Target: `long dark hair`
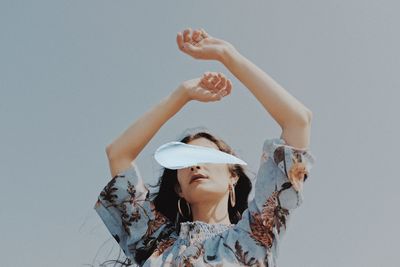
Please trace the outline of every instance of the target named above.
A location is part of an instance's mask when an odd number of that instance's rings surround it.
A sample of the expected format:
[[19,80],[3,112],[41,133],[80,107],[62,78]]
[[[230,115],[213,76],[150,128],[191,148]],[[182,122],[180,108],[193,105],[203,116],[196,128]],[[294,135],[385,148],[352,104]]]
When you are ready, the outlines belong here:
[[[168,218],[172,222],[174,222],[179,232],[180,223],[186,221],[192,221],[193,219],[191,214],[183,217],[179,213],[177,204],[180,197],[176,192],[175,188],[178,183],[177,176],[177,170],[163,168],[163,172],[156,185],[149,185],[152,187],[157,187],[159,188],[158,192],[152,193],[150,197],[154,204],[156,209]],[[241,219],[243,211],[247,209],[248,205],[248,196],[252,188],[252,184],[250,179],[245,172],[247,171],[242,165],[236,164],[228,164],[229,171],[233,174],[236,174],[239,178],[235,187],[236,205],[232,207],[229,200],[228,203],[228,212],[231,223],[236,224]],[[219,150],[232,155],[237,156],[233,149],[221,139],[210,133],[205,131],[201,131],[195,133],[189,134],[182,138],[179,142],[188,143],[199,138],[205,138],[216,144]],[[185,199],[180,199],[182,212],[186,215],[187,213]]]

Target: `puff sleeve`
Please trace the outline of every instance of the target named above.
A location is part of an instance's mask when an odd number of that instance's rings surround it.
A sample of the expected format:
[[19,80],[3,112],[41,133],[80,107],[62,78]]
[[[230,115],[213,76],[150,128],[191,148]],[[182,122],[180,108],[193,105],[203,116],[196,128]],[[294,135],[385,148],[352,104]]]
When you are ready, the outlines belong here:
[[94,206],[94,208],[111,234],[118,243],[127,257],[131,261],[130,263],[142,264],[153,252],[160,240],[170,233],[168,219],[160,213],[155,210],[153,203],[149,199],[149,192],[143,183],[142,179],[136,165],[132,165],[128,169],[114,176],[111,180],[102,190]]
[[[261,186],[255,188],[259,190],[256,201],[257,206],[261,208],[260,204],[270,197],[274,194],[279,194],[279,203],[282,208],[289,209],[293,209],[299,207],[303,201],[303,186],[305,182],[310,175],[310,171],[315,162],[315,158],[308,149],[300,149],[287,145],[284,139],[280,138],[266,139],[263,145],[263,150],[260,161],[260,167],[257,174],[257,179],[261,185]],[[262,188],[265,190],[260,190]]]
[[292,210],[300,206],[303,201],[303,184],[310,175],[310,170],[316,159],[307,148],[307,150],[300,149],[287,145],[283,139],[279,138],[269,138],[264,141],[259,168],[257,172],[254,190],[254,198],[249,202],[248,209],[244,212],[242,220],[239,224],[250,233],[250,237],[258,244],[267,248],[277,250],[278,244],[280,238],[286,230],[286,225],[289,220]]

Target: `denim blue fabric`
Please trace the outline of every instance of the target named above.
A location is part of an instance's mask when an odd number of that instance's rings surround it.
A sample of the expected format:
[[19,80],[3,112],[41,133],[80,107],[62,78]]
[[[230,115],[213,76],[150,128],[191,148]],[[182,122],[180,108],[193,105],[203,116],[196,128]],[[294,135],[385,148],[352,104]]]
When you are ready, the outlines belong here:
[[199,221],[181,223],[180,232],[176,231],[174,223],[155,209],[136,165],[116,175],[102,190],[95,204],[94,208],[133,266],[276,266],[276,260],[279,254],[279,246],[293,211],[303,203],[303,184],[309,176],[309,172],[316,159],[308,150],[294,148],[286,144],[282,138],[269,138],[264,141],[260,161],[260,165],[255,178],[254,197],[248,204],[248,208],[243,212],[241,220],[236,224],[227,225],[223,224],[210,224]]

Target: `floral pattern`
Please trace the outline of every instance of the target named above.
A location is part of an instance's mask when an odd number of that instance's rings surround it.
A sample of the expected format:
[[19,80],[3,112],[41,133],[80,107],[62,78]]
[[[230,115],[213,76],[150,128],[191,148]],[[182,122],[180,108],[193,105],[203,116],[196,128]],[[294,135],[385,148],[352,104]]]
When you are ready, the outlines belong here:
[[256,258],[249,255],[249,251],[244,251],[238,240],[236,240],[234,248],[236,249],[232,250],[230,247],[230,246],[225,243],[224,244],[225,248],[226,247],[233,252],[235,256],[239,263],[245,266],[260,266],[259,263]]
[[176,240],[176,238],[168,238],[170,239],[163,240],[159,243],[153,254],[153,256],[159,256],[164,253],[165,249],[166,250],[174,244]]
[[255,266],[265,266],[276,267],[277,250],[280,243],[280,237],[284,234],[291,217],[291,211],[301,205],[303,199],[302,192],[303,184],[309,176],[309,172],[316,158],[307,150],[298,149],[287,145],[283,139],[278,138],[265,139],[260,160],[260,166],[256,176],[254,199],[249,202],[248,209],[243,212],[241,220],[235,225],[208,224],[198,221],[181,223],[181,231],[178,233],[173,222],[155,209],[154,205],[148,198],[149,194],[135,165],[113,177],[100,193],[94,207],[107,228],[122,249],[132,266]]

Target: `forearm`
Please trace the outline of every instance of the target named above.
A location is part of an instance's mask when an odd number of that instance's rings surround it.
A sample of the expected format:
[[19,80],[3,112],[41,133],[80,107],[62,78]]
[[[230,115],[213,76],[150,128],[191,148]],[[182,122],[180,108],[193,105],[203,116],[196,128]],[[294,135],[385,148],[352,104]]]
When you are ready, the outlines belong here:
[[150,110],[143,115],[127,129],[115,140],[107,146],[106,150],[109,159],[116,158],[127,158],[133,161],[162,126],[164,124],[172,117],[189,101],[186,94],[182,88],[179,87],[162,100]]
[[282,128],[288,125],[293,126],[308,123],[311,117],[311,111],[301,103],[275,81],[271,77],[249,60],[242,55],[236,50],[236,49],[228,47],[223,53],[221,57],[221,61],[230,71],[238,79],[245,85]]

